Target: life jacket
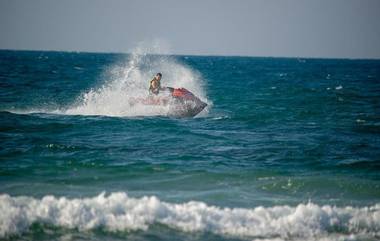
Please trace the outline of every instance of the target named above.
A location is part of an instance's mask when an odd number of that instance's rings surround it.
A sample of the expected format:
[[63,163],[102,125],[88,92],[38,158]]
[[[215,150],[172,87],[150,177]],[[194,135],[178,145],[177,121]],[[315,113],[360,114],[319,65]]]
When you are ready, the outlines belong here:
[[[157,95],[158,94],[161,87],[161,85],[160,81],[159,81],[154,78],[150,81],[150,83],[149,92]],[[158,84],[156,88],[153,87],[153,82],[156,81],[158,82]]]

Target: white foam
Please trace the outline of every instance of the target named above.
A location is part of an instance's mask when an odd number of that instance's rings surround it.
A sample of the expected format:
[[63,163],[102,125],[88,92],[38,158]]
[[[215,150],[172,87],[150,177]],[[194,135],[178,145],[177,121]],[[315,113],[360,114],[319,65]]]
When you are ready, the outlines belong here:
[[150,55],[147,53],[153,53],[158,54],[162,52],[159,45],[156,44],[151,47],[138,46],[129,57],[128,61],[123,66],[115,66],[109,73],[110,79],[104,83],[101,87],[92,89],[82,94],[77,102],[68,108],[58,111],[63,114],[88,115],[123,116],[143,116],[164,115],[168,114],[169,106],[153,106],[131,103],[130,99],[137,98],[146,98],[148,93],[149,82],[157,72],[163,73],[162,85],[176,88],[183,87],[188,89],[201,99],[209,104],[203,86],[202,79],[199,73],[179,62],[174,57],[167,55]]
[[133,198],[122,192],[107,194],[103,194],[90,198],[84,198],[70,199],[63,197],[46,196],[41,199],[23,196],[19,197],[12,197],[6,194],[0,195],[0,237],[6,237],[10,235],[19,234],[25,231],[35,222],[71,229],[74,228],[80,231],[101,228],[111,231],[146,230],[151,225],[157,223],[186,232],[204,231],[222,235],[257,238],[306,239],[324,239],[328,236],[338,240],[343,237],[349,237],[358,236],[368,238],[372,238],[380,235],[380,204],[368,207],[357,208],[353,207],[335,207],[327,205],[321,206],[311,203],[298,205],[294,207],[287,206],[259,207],[253,209],[233,208],[224,208],[208,205],[202,202],[191,201],[179,204],[162,202],[156,196],[137,198]]

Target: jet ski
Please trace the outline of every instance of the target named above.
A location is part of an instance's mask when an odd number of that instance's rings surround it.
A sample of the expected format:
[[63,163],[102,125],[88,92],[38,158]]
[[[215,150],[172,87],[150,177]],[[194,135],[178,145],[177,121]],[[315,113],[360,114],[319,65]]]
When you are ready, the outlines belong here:
[[168,113],[172,116],[187,117],[193,117],[200,113],[207,105],[206,103],[202,101],[192,93],[186,89],[184,88],[176,88],[178,89],[174,89],[171,93],[174,100],[174,105],[170,105],[171,109]]
[[193,117],[200,113],[207,105],[206,103],[202,101],[191,92],[184,88],[177,88],[165,87],[166,91],[162,91],[162,94],[154,95],[149,96],[145,98],[140,98],[132,99],[131,104],[137,104],[137,103],[145,105],[150,105],[165,106],[169,107],[169,111],[168,111],[167,115],[173,117]]

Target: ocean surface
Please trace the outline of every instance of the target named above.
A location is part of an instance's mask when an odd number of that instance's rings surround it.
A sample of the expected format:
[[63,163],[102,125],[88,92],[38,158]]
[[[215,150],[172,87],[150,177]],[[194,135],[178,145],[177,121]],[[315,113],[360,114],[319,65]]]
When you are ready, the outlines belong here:
[[[1,50],[0,55],[0,240],[277,240],[380,240],[380,60],[314,59],[151,55],[137,50],[130,54],[111,54],[64,52],[12,51]],[[156,72],[163,72],[162,86],[185,87],[209,105],[206,109],[194,118],[170,118],[165,107],[130,105],[129,98],[146,96],[149,81]]]

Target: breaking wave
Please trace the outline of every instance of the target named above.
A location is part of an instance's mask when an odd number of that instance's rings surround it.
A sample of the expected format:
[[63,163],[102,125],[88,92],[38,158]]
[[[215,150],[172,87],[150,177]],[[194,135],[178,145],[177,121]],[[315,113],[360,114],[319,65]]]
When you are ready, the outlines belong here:
[[[201,99],[210,104],[206,96],[203,86],[203,82],[200,74],[176,60],[173,56],[167,55],[161,55],[157,46],[148,48],[140,46],[135,49],[125,64],[114,67],[110,72],[110,80],[106,81],[100,88],[91,90],[82,94],[78,101],[70,107],[63,110],[57,111],[62,114],[87,115],[124,116],[144,116],[167,115],[169,110],[169,106],[152,106],[140,104],[131,104],[129,100],[139,98],[145,98],[148,93],[149,82],[157,72],[163,73],[162,85],[176,88],[183,87],[188,89]],[[157,54],[152,55],[152,52]]]
[[356,237],[372,238],[380,236],[380,204],[372,206],[359,208],[351,207],[336,207],[327,205],[321,206],[311,203],[298,205],[294,207],[288,206],[258,207],[253,209],[235,208],[224,208],[208,205],[202,202],[191,201],[186,203],[177,204],[160,201],[156,196],[133,198],[122,192],[107,194],[103,193],[91,198],[84,198],[70,199],[63,197],[46,196],[40,199],[25,196],[13,197],[6,194],[0,195],[0,237],[8,237],[14,235],[21,234],[29,229],[33,223],[38,223],[82,231],[100,228],[110,231],[122,231],[147,230],[151,225],[160,224],[186,232],[209,232],[222,235],[253,238],[288,239],[323,239],[327,237],[339,240],[343,237],[355,238]]

